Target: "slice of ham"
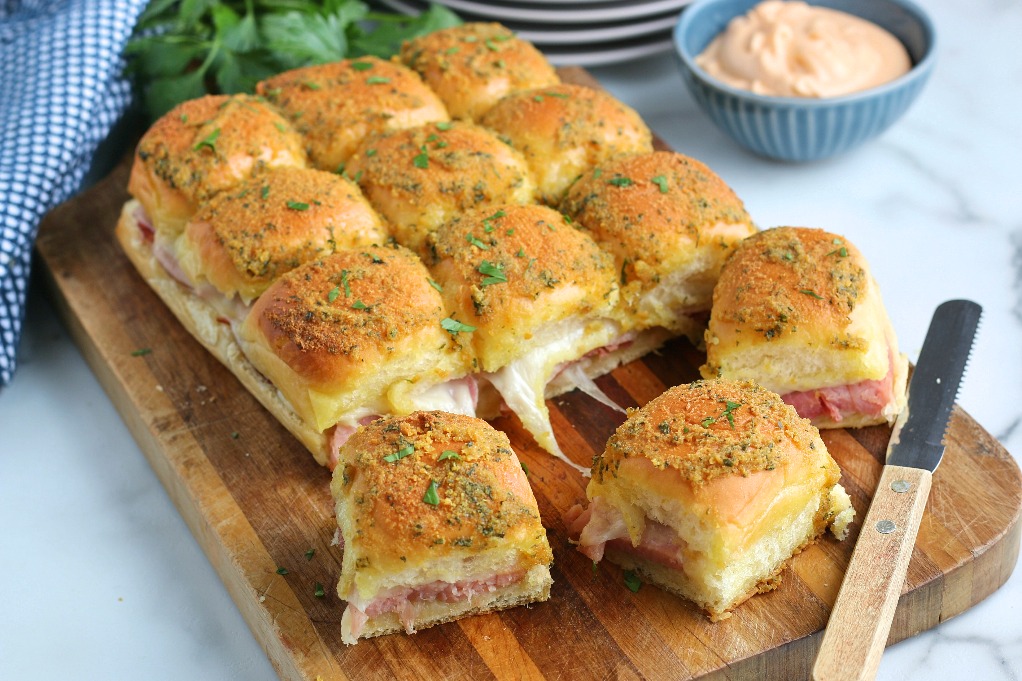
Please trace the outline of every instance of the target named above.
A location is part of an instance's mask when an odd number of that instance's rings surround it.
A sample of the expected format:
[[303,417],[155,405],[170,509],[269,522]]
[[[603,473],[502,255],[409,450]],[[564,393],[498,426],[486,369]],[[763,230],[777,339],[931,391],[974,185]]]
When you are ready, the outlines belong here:
[[791,392],[781,396],[782,400],[793,407],[801,417],[813,420],[825,415],[837,424],[848,416],[861,414],[872,417],[879,416],[894,399],[893,389],[894,381],[894,358],[890,356],[888,373],[883,379],[865,380],[853,384],[821,388],[812,390]]
[[464,580],[454,583],[438,581],[415,587],[400,587],[384,591],[372,600],[365,601],[353,595],[349,598],[346,610],[351,626],[351,635],[355,640],[361,636],[368,619],[392,612],[397,613],[407,633],[415,633],[414,623],[423,604],[439,601],[450,603],[470,600],[478,595],[491,593],[520,581],[525,574],[522,570],[494,575],[486,579],[478,580]]
[[607,546],[629,553],[674,569],[681,569],[684,543],[673,529],[648,517],[639,543],[635,546],[631,541],[623,515],[600,497],[596,497],[588,508],[575,507],[569,511],[565,518],[571,536],[578,535],[578,549],[593,561],[598,562],[602,559]]

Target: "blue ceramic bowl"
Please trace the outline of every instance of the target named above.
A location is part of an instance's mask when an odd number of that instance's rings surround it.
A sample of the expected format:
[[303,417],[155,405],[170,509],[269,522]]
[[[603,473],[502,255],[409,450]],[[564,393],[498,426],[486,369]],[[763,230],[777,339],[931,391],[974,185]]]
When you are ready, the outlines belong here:
[[932,22],[922,9],[909,0],[808,0],[809,4],[837,9],[870,21],[889,31],[905,45],[914,65],[910,72],[890,83],[851,95],[823,99],[763,96],[729,86],[714,79],[696,65],[695,59],[734,17],[747,13],[759,0],[697,0],[683,11],[674,31],[674,42],[685,83],[700,107],[706,112],[717,126],[744,147],[762,156],[785,161],[811,161],[825,158],[853,149],[883,132],[907,110],[927,81],[935,60],[936,35]]

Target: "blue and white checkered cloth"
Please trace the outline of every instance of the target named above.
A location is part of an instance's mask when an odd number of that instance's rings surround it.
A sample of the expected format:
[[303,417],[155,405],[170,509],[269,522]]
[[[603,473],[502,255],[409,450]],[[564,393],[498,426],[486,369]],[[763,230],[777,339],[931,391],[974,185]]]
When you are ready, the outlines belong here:
[[14,373],[17,347],[23,322],[32,248],[40,221],[45,212],[74,193],[80,185],[97,147],[130,103],[130,86],[122,77],[122,51],[147,0],[0,0],[0,387],[9,383]]

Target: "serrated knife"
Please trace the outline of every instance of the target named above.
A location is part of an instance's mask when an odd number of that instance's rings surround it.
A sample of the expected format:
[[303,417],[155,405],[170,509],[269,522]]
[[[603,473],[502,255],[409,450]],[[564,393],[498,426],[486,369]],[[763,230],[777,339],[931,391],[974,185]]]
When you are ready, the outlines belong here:
[[936,307],[909,385],[907,404],[895,422],[887,451],[886,462],[833,608],[813,670],[814,681],[866,680],[875,678],[895,612],[931,486],[931,478],[944,453],[944,437],[983,309],[976,302],[954,299]]

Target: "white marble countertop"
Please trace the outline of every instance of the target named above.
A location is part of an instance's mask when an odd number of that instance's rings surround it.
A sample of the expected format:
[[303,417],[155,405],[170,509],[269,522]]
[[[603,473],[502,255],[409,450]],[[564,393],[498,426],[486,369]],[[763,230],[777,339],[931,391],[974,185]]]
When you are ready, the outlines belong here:
[[[638,110],[653,129],[677,150],[703,160],[733,186],[760,227],[806,224],[846,235],[869,257],[905,353],[916,359],[932,310],[944,299],[966,297],[981,303],[986,312],[958,402],[1017,458],[1022,454],[1022,147],[1022,61],[1017,50],[1022,30],[1022,6],[1009,0],[927,0],[940,36],[939,60],[931,82],[906,117],[879,139],[846,156],[811,165],[783,165],[752,157],[718,133],[688,97],[670,54],[592,71],[611,91]],[[8,605],[0,622],[0,679],[274,679],[275,672],[108,399],[37,285],[33,285],[15,381],[0,393],[0,555],[5,573],[0,595]],[[1022,679],[1022,570],[1017,570],[1002,588],[968,612],[887,650],[880,669],[880,680]]]

